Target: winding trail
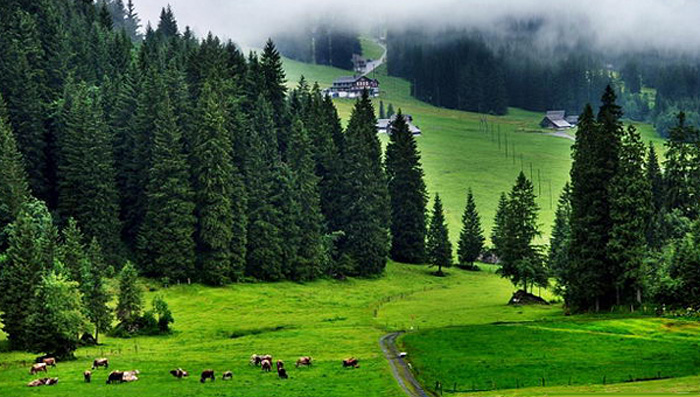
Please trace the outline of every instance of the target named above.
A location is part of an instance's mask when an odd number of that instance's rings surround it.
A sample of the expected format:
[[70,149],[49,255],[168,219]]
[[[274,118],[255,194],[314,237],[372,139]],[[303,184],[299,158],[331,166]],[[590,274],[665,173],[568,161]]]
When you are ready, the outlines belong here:
[[413,375],[404,359],[399,356],[399,352],[395,344],[396,338],[403,332],[394,332],[384,336],[379,339],[379,344],[383,352],[391,367],[393,375],[408,397],[429,397],[420,384]]
[[372,40],[384,50],[383,54],[379,59],[368,62],[362,75],[365,76],[372,72],[386,61],[387,50],[386,46],[374,38]]

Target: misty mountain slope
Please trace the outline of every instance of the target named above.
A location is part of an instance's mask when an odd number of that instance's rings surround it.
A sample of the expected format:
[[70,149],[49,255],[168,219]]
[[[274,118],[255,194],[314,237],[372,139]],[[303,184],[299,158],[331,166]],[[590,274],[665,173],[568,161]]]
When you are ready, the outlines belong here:
[[[561,189],[568,180],[571,162],[570,149],[573,141],[546,135],[547,131],[538,127],[543,114],[513,108],[504,116],[487,116],[476,113],[439,108],[420,101],[410,95],[410,83],[403,79],[386,75],[386,65],[382,65],[370,75],[380,81],[381,96],[372,100],[378,113],[381,100],[386,110],[390,103],[397,111],[400,107],[404,114],[412,114],[415,124],[424,132],[417,140],[421,151],[428,189],[431,195],[438,192],[443,200],[451,238],[457,240],[468,187],[472,187],[485,232],[489,236],[500,194],[510,189],[521,168],[533,181],[540,211],[540,221],[543,241],[548,241],[557,201]],[[322,88],[330,86],[335,77],[351,74],[347,71],[326,66],[312,65],[286,59],[284,63],[289,86],[294,86],[302,75],[310,82],[317,81]],[[639,127],[645,141],[653,141],[659,149],[663,142],[650,124],[634,123]],[[349,118],[354,101],[349,99],[335,99],[335,104],[343,122]],[[381,138],[386,144],[388,137],[382,134]],[[488,128],[481,123],[486,117]],[[506,140],[508,147],[506,155]]]

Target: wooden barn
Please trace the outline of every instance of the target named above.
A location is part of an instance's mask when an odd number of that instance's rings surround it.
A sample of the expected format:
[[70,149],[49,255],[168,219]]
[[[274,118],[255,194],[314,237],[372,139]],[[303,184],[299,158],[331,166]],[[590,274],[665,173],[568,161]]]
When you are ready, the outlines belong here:
[[547,111],[545,116],[540,123],[541,128],[547,128],[559,130],[564,130],[572,128],[577,124],[578,120],[578,116],[566,116],[566,112],[562,110],[558,110],[554,111]]

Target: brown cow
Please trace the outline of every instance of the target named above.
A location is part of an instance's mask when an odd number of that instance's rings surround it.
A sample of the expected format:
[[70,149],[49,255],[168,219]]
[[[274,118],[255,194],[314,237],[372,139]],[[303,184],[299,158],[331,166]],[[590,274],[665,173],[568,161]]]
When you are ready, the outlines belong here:
[[105,383],[110,384],[114,382],[122,383],[124,380],[124,372],[120,371],[112,371],[108,376],[107,382]]
[[87,383],[91,383],[91,380],[92,372],[88,370],[85,370],[83,376],[84,374],[84,381]]
[[178,369],[172,370],[171,369],[170,374],[179,379],[184,378],[182,377],[187,377],[189,376],[188,372],[180,368],[176,368]]
[[106,358],[97,358],[99,359],[95,359],[93,362],[92,370],[95,370],[96,368],[103,367],[107,369],[109,366],[109,360]]
[[276,365],[277,370],[279,371],[280,369],[284,369],[284,362],[281,360],[277,360]]
[[47,373],[47,364],[43,363],[36,363],[38,364],[33,364],[31,368],[30,369],[30,374],[33,375],[34,375],[39,372],[43,372],[42,371]]
[[204,384],[207,379],[211,379],[213,383],[214,380],[215,382],[215,375],[214,370],[208,369],[209,370],[204,370],[201,375],[200,382]]
[[58,378],[43,378],[41,379],[37,379],[32,381],[27,384],[28,387],[37,387],[46,385],[50,386],[54,385],[58,383]]
[[262,356],[255,354],[253,354],[249,362],[250,365],[253,365],[257,366],[261,365],[262,360]]
[[261,363],[261,367],[262,371],[266,372],[270,372],[272,368],[272,366],[271,361],[265,360],[264,359]]
[[288,376],[285,369],[282,366],[281,368],[277,368],[279,369],[277,370],[279,378],[284,379],[288,379]]
[[297,360],[296,365],[297,369],[300,366],[310,366],[312,365],[312,361],[311,357],[307,356],[302,356]]
[[354,368],[358,368],[359,366],[358,364],[359,360],[353,357],[343,360],[343,367],[345,368],[350,367]]
[[231,371],[227,371],[222,374],[222,380],[231,380],[233,376],[233,375]]
[[52,357],[48,357],[50,358],[45,358],[41,361],[44,363],[48,366],[56,367],[56,359]]

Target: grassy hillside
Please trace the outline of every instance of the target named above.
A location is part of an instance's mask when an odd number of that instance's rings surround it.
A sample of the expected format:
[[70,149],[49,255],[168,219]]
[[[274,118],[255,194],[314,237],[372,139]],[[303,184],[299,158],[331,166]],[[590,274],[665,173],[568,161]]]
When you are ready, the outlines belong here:
[[[511,108],[507,116],[486,116],[488,133],[481,122],[485,115],[439,108],[417,100],[410,95],[410,85],[407,81],[386,75],[386,66],[382,65],[373,75],[380,80],[382,93],[374,102],[377,111],[381,100],[387,108],[389,103],[414,117],[414,121],[424,132],[418,139],[428,188],[432,196],[437,191],[443,200],[452,240],[456,240],[459,234],[461,215],[464,208],[467,188],[472,187],[485,230],[489,235],[500,193],[509,191],[518,173],[522,170],[533,180],[540,208],[540,219],[543,241],[547,241],[553,220],[559,194],[564,184],[568,181],[571,162],[571,140],[549,135],[547,131],[538,127],[542,114]],[[303,75],[310,81],[318,81],[323,88],[329,86],[335,77],[350,74],[349,71],[285,60],[285,66],[290,87]],[[657,148],[662,148],[663,141],[649,125],[638,125],[645,141],[654,141]],[[349,117],[354,101],[347,99],[336,99],[335,103],[344,122]],[[382,134],[381,139],[385,142],[389,139]],[[365,46],[375,45],[364,41]]]

